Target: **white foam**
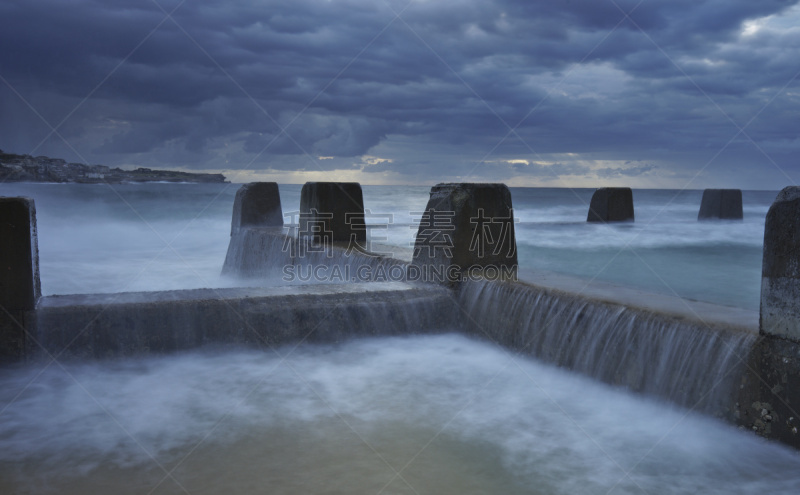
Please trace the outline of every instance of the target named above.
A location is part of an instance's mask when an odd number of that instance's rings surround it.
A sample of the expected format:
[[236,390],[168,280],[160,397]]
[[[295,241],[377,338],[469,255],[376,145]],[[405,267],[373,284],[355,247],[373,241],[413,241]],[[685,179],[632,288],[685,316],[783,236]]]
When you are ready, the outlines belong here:
[[[503,484],[513,483],[522,494],[534,485],[544,493],[641,493],[640,486],[648,493],[797,493],[799,454],[704,417],[647,400],[523,358],[512,357],[499,348],[452,334],[437,336],[359,340],[344,345],[282,348],[278,354],[249,351],[186,354],[129,361],[66,365],[66,373],[54,365],[37,378],[37,367],[6,371],[0,381],[0,465],[0,479],[17,490],[31,483],[16,476],[33,471],[54,490],[112,472],[120,486],[155,470],[153,458],[165,465],[179,461],[200,443],[198,452],[225,452],[221,455],[201,456],[181,471],[180,481],[191,485],[211,471],[233,490],[254,484],[254,479],[233,479],[226,473],[256,466],[265,459],[316,459],[301,472],[287,473],[296,492],[320,492],[334,466],[343,473],[359,472],[363,483],[392,483],[393,472],[386,463],[399,470],[430,444],[405,474],[420,493],[431,483],[425,472],[438,472],[438,482],[462,491],[463,475],[457,466],[471,466],[470,476],[490,487],[488,491],[515,492]],[[251,457],[249,438],[267,438],[258,444],[260,458]],[[363,491],[356,478],[350,490]],[[16,401],[8,402],[30,383]]]

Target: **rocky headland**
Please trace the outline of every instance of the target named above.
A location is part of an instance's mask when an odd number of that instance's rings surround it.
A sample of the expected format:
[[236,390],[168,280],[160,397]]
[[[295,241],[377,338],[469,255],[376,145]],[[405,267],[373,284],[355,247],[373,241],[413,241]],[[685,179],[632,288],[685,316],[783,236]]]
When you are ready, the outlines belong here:
[[0,150],[0,182],[39,182],[62,183],[111,183],[115,184],[133,182],[182,182],[205,183],[222,183],[227,182],[223,174],[194,173],[164,170],[156,170],[148,168],[138,168],[134,170],[124,170],[103,165],[88,165],[77,163],[68,163],[64,159],[6,153]]

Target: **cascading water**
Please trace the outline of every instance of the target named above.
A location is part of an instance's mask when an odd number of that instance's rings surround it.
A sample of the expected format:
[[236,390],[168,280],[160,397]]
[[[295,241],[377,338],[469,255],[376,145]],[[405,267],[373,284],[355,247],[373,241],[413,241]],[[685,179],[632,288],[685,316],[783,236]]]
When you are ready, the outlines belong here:
[[458,310],[452,294],[443,287],[414,285],[401,282],[228,289],[199,289],[183,291],[62,296],[49,296],[42,299],[37,310],[38,330],[33,351],[39,355],[90,358],[154,354],[186,350],[204,346],[234,345],[261,348],[292,342],[340,342],[361,336],[406,335],[441,332],[457,326]]
[[231,276],[261,278],[271,278],[280,275],[282,267],[287,263],[291,263],[291,256],[286,248],[288,239],[283,233],[283,228],[244,228],[231,236],[222,271],[222,276]]
[[[473,281],[464,283],[459,292],[459,304],[466,314],[464,330],[468,333],[484,337],[510,348],[611,384],[620,386],[708,414],[733,419],[734,389],[755,334],[749,332],[714,329],[697,322],[525,285]],[[223,273],[270,279],[288,274],[286,266],[291,267],[292,282],[335,282],[368,281],[377,273],[388,274],[394,266],[399,276],[404,275],[407,264],[391,258],[371,256],[337,247],[296,255],[301,246],[297,238],[285,235],[280,229],[245,229],[232,237]],[[361,277],[353,277],[361,269]]]
[[256,279],[270,284],[305,283],[379,282],[404,280],[407,263],[390,257],[370,254],[353,249],[348,250],[347,246],[313,245],[294,236],[285,234],[282,228],[247,228],[232,236],[222,271],[222,276],[234,276],[252,280]]
[[674,318],[521,284],[472,281],[461,286],[459,297],[461,307],[466,313],[467,331],[547,362],[582,373],[605,382],[664,399],[682,406],[713,415],[731,418],[734,391],[750,347],[756,338],[756,334],[743,331],[725,331]]

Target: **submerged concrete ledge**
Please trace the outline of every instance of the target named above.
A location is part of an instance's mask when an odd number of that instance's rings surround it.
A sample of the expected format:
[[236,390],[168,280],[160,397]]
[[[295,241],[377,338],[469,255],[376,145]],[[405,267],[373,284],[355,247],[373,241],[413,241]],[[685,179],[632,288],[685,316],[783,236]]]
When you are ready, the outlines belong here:
[[37,344],[30,350],[33,355],[56,355],[77,358],[99,358],[173,352],[208,345],[241,345],[264,347],[299,341],[310,342],[336,342],[360,336],[394,335],[446,331],[458,321],[458,311],[454,298],[446,288],[430,285],[420,286],[398,282],[387,283],[310,285],[264,288],[207,289],[177,291],[86,295],[52,296],[41,298],[37,311]]

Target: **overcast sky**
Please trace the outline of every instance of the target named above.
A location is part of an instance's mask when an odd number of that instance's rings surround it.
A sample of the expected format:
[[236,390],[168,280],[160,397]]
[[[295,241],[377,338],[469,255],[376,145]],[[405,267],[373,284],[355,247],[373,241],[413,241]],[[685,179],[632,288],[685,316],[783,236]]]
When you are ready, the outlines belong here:
[[776,189],[800,180],[800,8],[794,0],[277,0],[254,1],[208,0],[5,0],[0,7],[0,149],[9,152],[62,157],[70,161],[126,166],[221,171],[236,183],[256,179],[300,183],[309,180],[356,180],[366,183],[432,184],[443,181],[493,181],[536,186],[730,187]]

